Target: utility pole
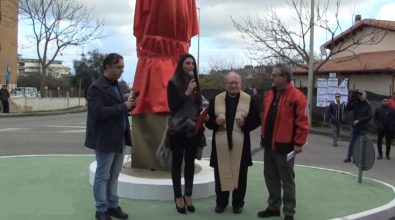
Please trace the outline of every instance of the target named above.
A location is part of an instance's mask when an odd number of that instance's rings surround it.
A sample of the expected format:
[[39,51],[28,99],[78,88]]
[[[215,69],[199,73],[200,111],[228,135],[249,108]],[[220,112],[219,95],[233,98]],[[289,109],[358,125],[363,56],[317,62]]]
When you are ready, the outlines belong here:
[[198,43],[197,48],[198,46],[197,53],[197,71],[199,75],[200,73],[200,67],[199,69],[200,65],[200,37],[201,33],[200,30],[201,32],[200,24],[201,26],[200,19],[200,9],[201,8],[197,7],[198,13],[198,18],[199,30],[198,39]]
[[311,0],[311,6],[310,27],[310,38],[309,53],[308,74],[308,84],[307,103],[309,122],[311,126],[312,118],[313,101],[314,77],[314,27],[314,8],[315,10],[314,4],[314,0]]

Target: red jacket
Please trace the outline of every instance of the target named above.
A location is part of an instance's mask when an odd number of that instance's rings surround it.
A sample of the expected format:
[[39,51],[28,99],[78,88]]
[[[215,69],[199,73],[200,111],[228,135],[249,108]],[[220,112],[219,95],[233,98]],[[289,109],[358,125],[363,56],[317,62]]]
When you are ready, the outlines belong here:
[[391,97],[393,98],[390,98],[388,102],[389,106],[395,109],[395,98]]
[[[303,146],[306,142],[309,131],[309,126],[308,117],[306,113],[306,105],[307,101],[305,95],[299,90],[295,88],[290,84],[288,84],[285,89],[282,90],[278,101],[276,118],[274,124],[273,136],[271,142],[272,149],[282,152],[288,152],[292,150],[294,146]],[[266,119],[274,97],[274,90],[269,90],[265,95],[263,102],[262,124],[261,137],[264,139]]]

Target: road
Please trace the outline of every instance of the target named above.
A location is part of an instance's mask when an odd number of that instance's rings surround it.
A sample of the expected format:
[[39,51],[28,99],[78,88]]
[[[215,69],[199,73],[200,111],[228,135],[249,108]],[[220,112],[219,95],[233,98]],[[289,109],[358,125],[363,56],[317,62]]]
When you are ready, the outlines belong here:
[[[85,135],[86,113],[77,113],[73,114],[55,115],[30,117],[0,118],[0,156],[19,155],[44,154],[93,154],[92,150],[83,147]],[[346,171],[357,175],[358,171],[355,165],[350,163],[343,163],[347,148],[349,142],[340,142],[338,147],[331,146],[331,138],[324,136],[310,134],[308,140],[308,145],[304,147],[303,152],[297,155],[296,163],[302,165],[314,166]],[[393,159],[376,161],[375,164],[371,170],[364,172],[364,176],[376,179],[381,180],[395,186],[395,177],[394,173],[395,161],[395,148],[391,153]],[[263,152],[259,146],[259,128],[251,133],[253,160],[260,161],[263,159]],[[211,147],[207,146],[204,150],[204,156],[208,157],[211,151]],[[212,131],[206,130],[206,136],[209,142],[211,141]]]

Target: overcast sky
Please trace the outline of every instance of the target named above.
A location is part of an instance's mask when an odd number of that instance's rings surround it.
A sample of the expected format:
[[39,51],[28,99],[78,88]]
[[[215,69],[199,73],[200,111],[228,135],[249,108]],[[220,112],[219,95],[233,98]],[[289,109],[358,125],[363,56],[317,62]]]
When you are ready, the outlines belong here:
[[[204,73],[208,71],[213,63],[220,59],[226,59],[230,62],[241,65],[254,64],[249,57],[248,48],[248,44],[242,39],[240,34],[233,27],[230,16],[241,21],[246,15],[257,16],[264,14],[268,9],[273,8],[286,20],[291,20],[290,16],[291,8],[287,5],[285,0],[196,0],[197,6],[200,10],[200,70]],[[82,0],[93,6],[99,16],[104,19],[105,23],[104,32],[108,37],[91,43],[83,47],[75,48],[70,48],[63,52],[63,54],[56,59],[64,61],[65,65],[72,67],[72,60],[80,58],[81,53],[90,51],[96,49],[103,53],[117,52],[124,56],[126,67],[122,78],[129,83],[133,82],[137,59],[135,47],[135,39],[133,35],[133,24],[135,0]],[[354,14],[362,14],[362,19],[369,18],[391,20],[395,20],[395,3],[391,0],[343,0],[340,15],[340,19],[344,30],[348,28],[352,23]],[[31,45],[26,39],[26,35],[30,29],[24,25],[22,20],[19,26],[19,48],[18,52],[25,58],[37,58],[36,53]],[[315,50],[319,50],[319,46],[326,42],[326,35],[317,31],[315,38]],[[192,38],[192,44],[189,52],[197,58],[197,37]],[[328,17],[328,20],[333,21],[334,18]]]

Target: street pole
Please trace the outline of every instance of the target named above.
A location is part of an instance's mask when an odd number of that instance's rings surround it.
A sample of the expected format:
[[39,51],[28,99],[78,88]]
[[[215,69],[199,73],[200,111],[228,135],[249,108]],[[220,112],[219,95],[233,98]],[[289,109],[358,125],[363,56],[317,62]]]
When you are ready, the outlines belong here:
[[201,69],[199,68],[200,66],[200,34],[201,36],[200,29],[201,31],[200,26],[201,22],[200,21],[200,9],[201,8],[197,7],[198,13],[198,23],[199,27],[198,42],[197,57],[197,70],[198,74],[200,74],[199,70]]
[[314,8],[315,10],[314,4],[314,0],[311,0],[311,7],[310,28],[310,40],[309,53],[308,74],[308,84],[307,103],[309,122],[311,126],[312,121],[313,97],[314,81],[313,83],[314,75],[314,47]]
[[80,75],[79,83],[79,87],[78,98],[79,96],[78,102],[78,106],[80,106],[81,91],[81,84],[82,78]]

